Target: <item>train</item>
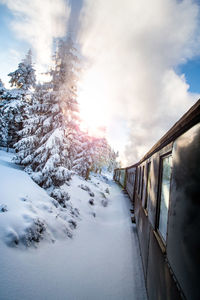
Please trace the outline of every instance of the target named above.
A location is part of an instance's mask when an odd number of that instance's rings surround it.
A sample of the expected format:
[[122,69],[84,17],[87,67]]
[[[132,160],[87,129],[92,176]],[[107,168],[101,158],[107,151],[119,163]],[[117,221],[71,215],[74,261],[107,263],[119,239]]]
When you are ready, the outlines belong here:
[[150,300],[173,300],[184,299],[195,300],[200,299],[200,184],[200,101],[199,99],[150,150],[139,162],[131,166],[124,168],[119,168],[114,170],[114,179],[124,190],[128,194],[133,205],[133,218],[136,224],[142,261],[147,294]]

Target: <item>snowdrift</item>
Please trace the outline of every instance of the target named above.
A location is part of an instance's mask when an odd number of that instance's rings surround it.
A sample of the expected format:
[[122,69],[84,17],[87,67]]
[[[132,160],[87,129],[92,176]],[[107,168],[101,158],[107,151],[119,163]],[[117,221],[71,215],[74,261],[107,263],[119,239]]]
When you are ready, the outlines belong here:
[[99,207],[107,207],[110,200],[108,178],[104,176],[92,175],[91,180],[87,182],[79,176],[74,175],[69,185],[63,185],[62,189],[69,195],[66,207],[62,207],[55,199],[49,196],[45,190],[39,187],[21,167],[12,162],[13,154],[0,150],[0,239],[10,247],[27,247],[32,246],[37,247],[40,241],[53,243],[58,239],[73,238],[74,231],[83,217],[95,218],[98,214],[97,212]]

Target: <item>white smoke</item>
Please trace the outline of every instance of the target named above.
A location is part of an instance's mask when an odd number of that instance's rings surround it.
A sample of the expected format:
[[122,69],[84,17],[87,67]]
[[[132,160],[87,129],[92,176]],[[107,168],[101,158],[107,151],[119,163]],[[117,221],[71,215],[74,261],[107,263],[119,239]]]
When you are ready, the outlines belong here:
[[58,0],[54,1],[50,0],[31,0],[33,1],[25,0],[0,0],[0,3],[5,4],[12,12],[14,17],[11,23],[11,27],[16,33],[19,38],[29,42],[36,55],[36,62],[39,67],[44,66],[49,64],[51,60],[52,51],[52,47],[54,38],[61,37],[65,36],[67,28],[67,23],[69,18],[70,12],[70,7],[67,1],[63,0]]
[[[81,22],[79,37],[83,54],[91,64],[90,72],[94,82],[99,82],[98,99],[102,99],[102,105],[105,111],[109,112],[110,127],[115,127],[115,142],[117,143],[116,132],[120,132],[120,124],[124,124],[125,131],[129,130],[129,138],[127,144],[124,148],[124,155],[128,163],[134,163],[149,149],[197,99],[197,95],[191,95],[188,91],[188,86],[183,75],[176,75],[175,68],[180,64],[198,54],[200,49],[199,29],[199,7],[191,0],[178,1],[174,0],[153,0],[149,1],[143,0],[111,0],[107,1],[97,0],[84,0],[80,22]],[[118,139],[119,143],[122,138],[119,134]],[[93,97],[92,102],[95,98],[95,91]]]

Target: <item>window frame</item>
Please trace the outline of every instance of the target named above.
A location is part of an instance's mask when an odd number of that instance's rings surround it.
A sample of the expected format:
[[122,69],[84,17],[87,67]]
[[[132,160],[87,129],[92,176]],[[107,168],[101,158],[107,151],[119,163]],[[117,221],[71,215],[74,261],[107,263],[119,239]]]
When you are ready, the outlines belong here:
[[170,205],[171,187],[172,170],[173,166],[173,159],[172,162],[171,171],[170,175],[169,194],[169,202],[167,215],[166,234],[166,241],[164,238],[161,233],[159,229],[160,217],[161,199],[162,186],[163,170],[163,163],[164,159],[171,156],[172,159],[172,151],[170,151],[166,153],[161,155],[159,161],[159,167],[158,186],[157,201],[156,218],[156,222],[155,224],[156,232],[160,239],[164,247],[166,247],[167,243],[168,229],[169,215]]
[[[150,181],[149,180],[151,169],[152,162],[150,161],[147,162],[146,175],[146,189],[145,196],[144,207],[143,207],[147,216],[148,213],[148,199],[150,195],[151,181]],[[149,185],[149,181],[150,183],[150,187]]]
[[141,170],[141,166],[138,167],[138,172],[137,176],[138,180],[137,185],[137,193],[139,196],[140,188],[140,182]]
[[144,179],[145,169],[145,165],[142,166],[141,179],[141,188],[140,195],[142,201],[143,198],[144,184]]

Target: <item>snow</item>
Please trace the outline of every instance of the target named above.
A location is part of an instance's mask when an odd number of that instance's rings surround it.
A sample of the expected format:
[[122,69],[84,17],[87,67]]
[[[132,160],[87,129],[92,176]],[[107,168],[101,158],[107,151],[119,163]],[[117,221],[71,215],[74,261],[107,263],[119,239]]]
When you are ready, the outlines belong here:
[[[80,214],[74,216],[69,209],[57,207],[53,204],[54,200],[42,189],[36,184],[31,179],[22,169],[12,163],[12,154],[0,150],[0,206],[6,205],[7,211],[0,212],[0,296],[0,300],[42,299],[93,300],[99,299],[120,300],[125,299],[146,300],[146,294],[136,228],[130,221],[130,201],[120,188],[107,176],[91,175],[91,179],[87,182],[80,177],[74,175],[70,185],[62,186],[70,196],[69,207],[76,207]],[[24,244],[24,240],[20,239],[36,218],[40,220],[46,225],[39,243],[35,241]],[[19,241],[18,244],[10,244],[12,235],[17,235]],[[103,205],[102,201],[107,201],[107,206]]]

